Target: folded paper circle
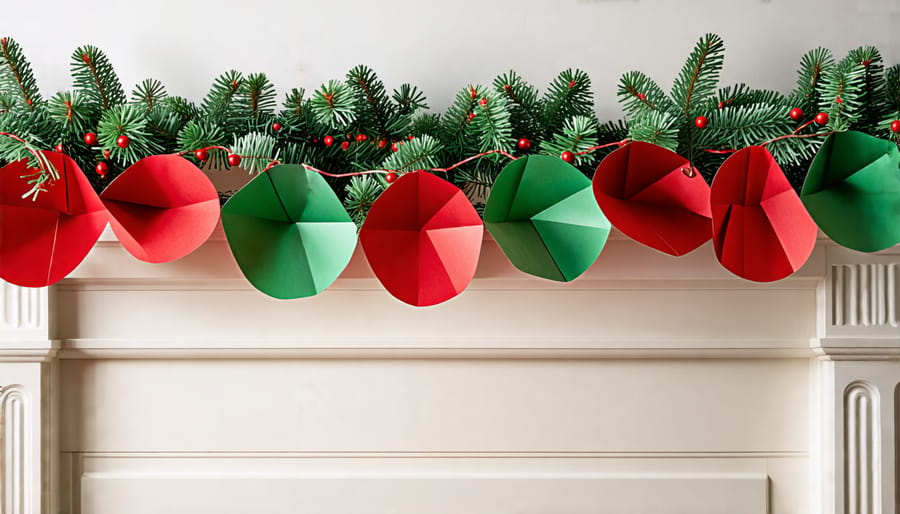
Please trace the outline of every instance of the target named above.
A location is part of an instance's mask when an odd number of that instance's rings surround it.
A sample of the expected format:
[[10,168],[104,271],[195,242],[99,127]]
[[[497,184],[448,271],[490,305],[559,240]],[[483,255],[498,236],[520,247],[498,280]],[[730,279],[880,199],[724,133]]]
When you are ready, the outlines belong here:
[[616,228],[632,239],[667,254],[678,256],[691,252],[712,237],[708,184],[688,160],[669,150],[647,142],[633,142],[611,153],[598,166],[593,179],[593,191],[600,208]]
[[156,155],[141,159],[122,173],[106,187],[100,197],[111,216],[110,223],[118,238],[127,251],[140,260],[153,263],[169,262],[185,256],[194,251],[209,238],[219,218],[219,201],[216,189],[202,171],[186,159],[173,155]]
[[108,220],[108,214],[89,182],[72,158],[64,154],[46,151],[42,153],[59,174],[59,179],[45,184],[46,191],[39,193],[36,198],[20,196],[31,188],[22,177],[38,172],[34,169],[29,169],[26,160],[14,162],[0,169],[0,278],[18,286],[39,287],[51,285],[64,278],[81,263],[98,239]]
[[483,224],[477,212],[460,189],[443,179],[427,172],[414,172],[405,174],[387,188],[373,204],[360,231],[361,244],[373,272],[389,293],[401,301],[414,306],[429,306],[444,302],[460,294],[471,282],[478,263],[483,236]]
[[514,160],[504,168],[496,180],[484,210],[485,225],[511,263],[525,273],[557,281],[571,281],[578,277],[596,261],[605,244],[611,228],[610,224],[592,196],[590,180],[574,167],[558,158],[539,155],[531,155]]
[[329,185],[321,176],[298,165],[278,165],[257,176],[236,193],[222,208],[222,221],[229,247],[243,274],[256,289],[274,298],[289,299],[313,296],[324,290],[334,282],[350,261],[357,241],[356,227]]
[[895,143],[877,138],[860,132],[849,131],[833,134],[827,138],[813,160],[801,190],[801,199],[817,224],[832,240],[846,247],[863,252],[879,251],[900,243],[900,151]]
[[751,146],[736,152],[722,164],[711,185],[711,202],[715,253],[720,263],[737,276],[756,282],[769,282],[782,279],[796,272],[809,258],[814,248],[818,229],[784,174],[768,150],[759,146]]

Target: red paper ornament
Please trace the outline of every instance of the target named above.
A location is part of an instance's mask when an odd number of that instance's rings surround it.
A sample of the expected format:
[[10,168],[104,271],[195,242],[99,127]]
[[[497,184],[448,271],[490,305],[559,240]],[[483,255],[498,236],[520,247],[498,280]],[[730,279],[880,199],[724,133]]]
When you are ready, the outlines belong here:
[[575,156],[573,152],[569,151],[564,151],[560,156],[561,159],[566,162],[572,165],[575,161]]
[[208,151],[205,149],[199,149],[194,152],[197,159],[203,162],[207,161],[209,157]]
[[323,139],[323,143],[327,146],[332,146],[334,142],[334,138],[330,135],[326,135]]
[[397,173],[393,172],[388,172],[384,177],[386,182],[391,183],[395,182],[396,181],[398,177]]
[[703,116],[698,116],[695,120],[695,126],[700,129],[705,129],[708,125],[709,121],[707,117]]
[[105,178],[108,173],[108,164],[105,162],[100,162],[95,166],[95,170],[97,174],[101,176],[101,178]]
[[170,262],[191,253],[209,237],[219,219],[219,200],[217,191],[203,172],[188,160],[170,153],[143,158],[120,174],[103,192],[100,197],[111,216],[110,223],[118,238],[127,251],[140,260],[153,263]]
[[242,158],[240,155],[231,153],[227,157],[227,161],[229,165],[229,166],[236,167],[240,165],[241,164]]
[[821,112],[817,114],[815,118],[815,122],[820,125],[825,125],[828,123],[829,119],[829,115],[825,112]]
[[804,111],[802,109],[798,108],[794,108],[790,110],[789,115],[791,119],[795,121],[799,121],[803,119],[804,115]]
[[272,124],[272,130],[276,132],[280,131],[282,129],[282,125],[280,123],[276,122]]
[[64,149],[64,148],[61,142],[55,146],[55,151],[58,153],[63,153]]
[[530,149],[531,145],[531,143],[529,139],[525,138],[520,138],[517,142],[517,147],[521,150],[526,151]]
[[593,179],[594,195],[601,209],[613,225],[630,238],[667,254],[678,256],[692,251],[711,238],[711,214],[709,200],[709,187],[701,175],[697,173],[686,159],[667,149],[645,142],[633,142],[611,153],[599,165]]
[[345,141],[341,143],[341,146],[342,150],[346,150],[349,148],[350,144],[348,141]]
[[483,222],[462,191],[450,183],[428,172],[412,172],[403,175],[377,199],[371,208],[360,232],[361,244],[373,272],[388,292],[403,302],[416,306],[434,305],[448,300],[460,294],[472,280],[479,258],[483,235]]
[[47,183],[46,190],[35,197],[21,197],[30,187],[20,177],[36,172],[28,167],[26,159],[14,162],[0,169],[0,270],[0,278],[16,285],[28,287],[42,287],[54,284],[65,277],[80,264],[96,242],[108,221],[108,214],[85,176],[71,157],[60,153],[44,151],[43,155],[59,173],[60,179]]
[[85,143],[86,144],[90,146],[94,146],[98,143],[98,138],[97,134],[92,132],[87,132],[89,133],[84,134],[83,139]]
[[890,127],[891,131],[895,133],[900,133],[900,120],[895,120],[891,122]]
[[130,144],[130,139],[128,136],[124,135],[120,135],[116,140],[116,145],[123,149],[127,148]]
[[770,152],[762,146],[751,146],[738,151],[726,160],[719,169],[711,186],[711,201],[715,253],[721,264],[737,276],[756,282],[769,282],[783,279],[795,272],[808,260],[815,246],[818,228]]

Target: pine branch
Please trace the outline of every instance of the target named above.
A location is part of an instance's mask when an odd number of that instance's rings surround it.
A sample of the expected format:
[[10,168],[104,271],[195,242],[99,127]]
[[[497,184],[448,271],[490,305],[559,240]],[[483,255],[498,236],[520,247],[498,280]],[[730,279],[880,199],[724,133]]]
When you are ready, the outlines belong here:
[[855,130],[870,131],[875,130],[882,120],[887,98],[883,61],[880,53],[874,46],[864,46],[855,49],[848,53],[847,60],[861,65],[864,69],[863,85],[860,97],[860,106],[856,122],[850,127]]
[[240,137],[234,136],[234,141],[231,147],[232,152],[244,156],[240,166],[245,169],[251,174],[259,172],[268,166],[272,160],[278,160],[278,155],[275,138],[267,134],[259,132],[251,132]]
[[640,71],[631,71],[621,77],[617,93],[624,110],[630,119],[646,116],[653,112],[660,111],[675,111],[674,105],[657,83]]
[[631,119],[628,122],[629,138],[635,141],[642,141],[652,143],[674,151],[679,147],[679,119],[670,113],[657,110],[639,118]]
[[80,135],[90,130],[95,124],[96,112],[93,106],[81,95],[77,91],[56,93],[48,103],[48,114],[61,128],[63,133],[70,135]]
[[16,41],[11,38],[3,37],[0,41],[0,91],[19,99],[26,108],[31,111],[35,110],[36,106],[41,103],[42,99],[29,62]]
[[699,40],[675,81],[671,95],[673,101],[683,115],[692,121],[705,100],[714,94],[718,83],[720,73],[724,60],[724,42],[720,37],[714,34],[707,34]]
[[813,113],[817,111],[820,102],[819,93],[820,84],[823,76],[832,73],[835,65],[833,57],[829,50],[820,47],[807,52],[801,59],[800,68],[796,87],[790,97],[790,105],[797,108],[801,108],[804,112]]
[[443,149],[439,141],[429,136],[421,136],[405,143],[399,146],[397,151],[393,153],[384,160],[381,167],[388,170],[405,171],[413,171],[417,170],[438,167],[437,155]]
[[101,109],[105,110],[125,103],[126,97],[120,81],[106,55],[97,47],[89,45],[75,49],[71,59],[71,67],[75,88],[91,102]]
[[586,152],[590,147],[598,145],[597,135],[598,129],[596,121],[592,118],[587,116],[574,116],[565,122],[561,132],[553,135],[552,139],[542,141],[540,147],[540,153],[551,156],[558,157],[565,151],[569,151],[575,154],[575,166],[582,165],[595,160],[595,156],[591,154],[579,155],[580,152]]
[[241,85],[239,92],[243,99],[241,105],[246,109],[245,116],[254,119],[258,119],[261,115],[274,113],[276,102],[276,97],[275,88],[264,73],[249,74]]
[[361,65],[350,70],[347,75],[347,82],[356,97],[358,120],[362,131],[371,129],[379,138],[388,139],[404,130],[408,124],[408,117],[399,115],[397,108],[388,97],[383,84],[372,69]]
[[516,136],[530,139],[538,139],[542,136],[541,115],[541,104],[538,98],[538,89],[528,83],[513,70],[494,78],[493,85],[495,91],[500,92],[506,97],[512,128],[512,133]]
[[161,82],[152,78],[145,79],[136,86],[132,93],[132,102],[137,103],[142,103],[148,112],[153,110],[156,105],[163,99],[167,97],[166,89]]
[[332,129],[343,131],[357,120],[355,109],[353,94],[349,87],[344,83],[334,80],[330,80],[315,92],[311,100],[310,106],[318,122]]
[[441,118],[441,135],[440,140],[449,153],[449,160],[454,160],[466,155],[477,153],[480,147],[477,132],[472,122],[477,115],[474,111],[479,98],[485,95],[486,89],[480,85],[476,86],[469,85],[458,92],[454,101],[448,108]]
[[574,116],[592,116],[594,110],[593,97],[590,78],[584,71],[567,69],[559,74],[551,83],[542,100],[543,109],[542,120],[545,138],[561,130],[565,121]]
[[[100,144],[105,150],[109,150],[111,157],[124,165],[131,164],[144,157],[157,154],[162,152],[162,147],[152,140],[147,129],[147,114],[142,105],[128,104],[126,105],[118,105],[104,112],[98,126],[98,139]],[[126,136],[130,142],[127,146],[123,147],[117,144],[119,136]]]
[[425,95],[416,87],[409,84],[402,84],[399,89],[393,91],[392,98],[397,105],[399,110],[399,114],[405,116],[414,114],[420,110],[427,110],[429,107]]
[[386,183],[383,179],[373,177],[373,175],[353,176],[345,189],[346,193],[346,197],[344,201],[344,206],[351,218],[358,227],[362,225],[372,205],[385,189]]
[[473,124],[479,135],[481,143],[480,150],[485,151],[499,149],[508,151],[512,149],[513,141],[511,136],[512,128],[510,121],[510,114],[507,108],[506,98],[501,93],[487,89],[474,111],[476,115],[473,119]]
[[837,131],[847,131],[859,119],[865,80],[865,66],[849,58],[843,59],[831,72],[824,74],[819,88],[820,110],[827,113],[829,117],[828,128]]

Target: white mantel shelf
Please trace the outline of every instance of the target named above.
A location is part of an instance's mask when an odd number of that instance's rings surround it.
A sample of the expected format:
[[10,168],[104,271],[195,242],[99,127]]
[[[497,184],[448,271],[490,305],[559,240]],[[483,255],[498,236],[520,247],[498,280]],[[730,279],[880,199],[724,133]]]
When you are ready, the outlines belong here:
[[899,514],[895,489],[900,403],[900,246],[871,255],[849,251],[820,236],[810,261],[793,276],[772,284],[756,284],[734,277],[717,263],[710,243],[679,259],[650,250],[614,231],[596,264],[575,282],[563,284],[528,276],[513,268],[487,233],[475,279],[463,294],[437,307],[413,308],[393,299],[374,278],[359,247],[338,281],[317,297],[285,301],[266,298],[241,277],[220,226],[205,245],[186,258],[156,266],[133,259],[108,229],[81,266],[51,289],[25,289],[3,284],[0,305],[0,512],[6,514],[292,513],[301,504],[316,514],[359,512],[413,514],[558,512]]

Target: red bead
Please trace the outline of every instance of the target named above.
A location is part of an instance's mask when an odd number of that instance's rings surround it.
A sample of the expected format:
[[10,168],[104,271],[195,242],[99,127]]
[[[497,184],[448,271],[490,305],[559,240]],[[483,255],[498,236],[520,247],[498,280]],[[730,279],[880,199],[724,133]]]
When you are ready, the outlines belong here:
[[472,99],[475,99],[477,95],[475,88],[470,86],[470,95]]
[[276,132],[280,131],[282,129],[282,125],[280,123],[276,122],[272,124],[272,130]]
[[468,121],[471,122],[476,116],[477,115],[473,112],[468,114]]
[[804,113],[802,109],[798,108],[794,108],[790,110],[789,115],[791,119],[795,121],[799,121],[803,119],[804,115]]
[[91,132],[87,132],[83,137],[85,144],[92,146],[96,145],[98,141],[98,137],[96,133]]
[[575,162],[575,156],[573,152],[569,151],[564,151],[560,156],[561,159],[566,162],[572,164]]
[[198,160],[206,162],[205,161],[209,158],[208,151],[204,149],[201,149],[194,152],[195,156]]
[[391,151],[394,152],[398,151],[398,147],[397,144],[392,144],[391,147]]
[[361,142],[363,142],[367,140],[367,136],[364,134],[358,134],[356,137],[356,141]]
[[343,150],[347,150],[349,148],[350,144],[348,141],[345,141],[341,143],[341,147]]
[[717,107],[719,108],[717,109],[723,109],[725,105],[725,103],[720,101]]
[[95,169],[97,174],[105,178],[108,172],[108,167],[107,163],[103,162],[101,162],[97,164]]
[[410,135],[406,138],[410,141],[412,141],[413,140],[415,136],[414,135]]
[[377,145],[379,149],[384,149],[387,145],[387,141],[383,139],[378,141],[378,145]]
[[125,135],[120,135],[116,140],[116,145],[123,149],[127,148],[130,144],[130,139],[129,137]]
[[485,106],[487,106],[488,102],[488,100],[485,96],[485,98],[481,98],[479,101],[480,105]]
[[841,97],[836,97],[835,100],[835,102],[840,104],[844,102],[843,101]]
[[240,155],[234,154],[229,154],[227,158],[227,163],[228,161],[229,166],[235,167],[240,165],[242,159]]
[[525,138],[520,138],[517,142],[517,147],[521,150],[526,151],[530,149],[531,145],[531,143],[529,139]]
[[331,146],[334,142],[334,138],[330,135],[326,135],[323,139],[323,143],[327,146]]
[[895,120],[891,122],[890,127],[891,131],[895,133],[900,133],[900,120]]
[[703,129],[707,127],[709,122],[708,118],[704,116],[698,116],[695,120],[695,126],[700,129]]
[[385,178],[386,182],[391,183],[395,182],[396,181],[398,177],[397,173],[394,172],[390,172],[386,174],[384,178]]
[[64,148],[62,144],[60,143],[55,146],[55,151],[58,153],[62,153],[64,152]]
[[820,125],[825,125],[827,124],[829,120],[829,116],[826,112],[821,112],[817,114],[815,118],[815,122]]

